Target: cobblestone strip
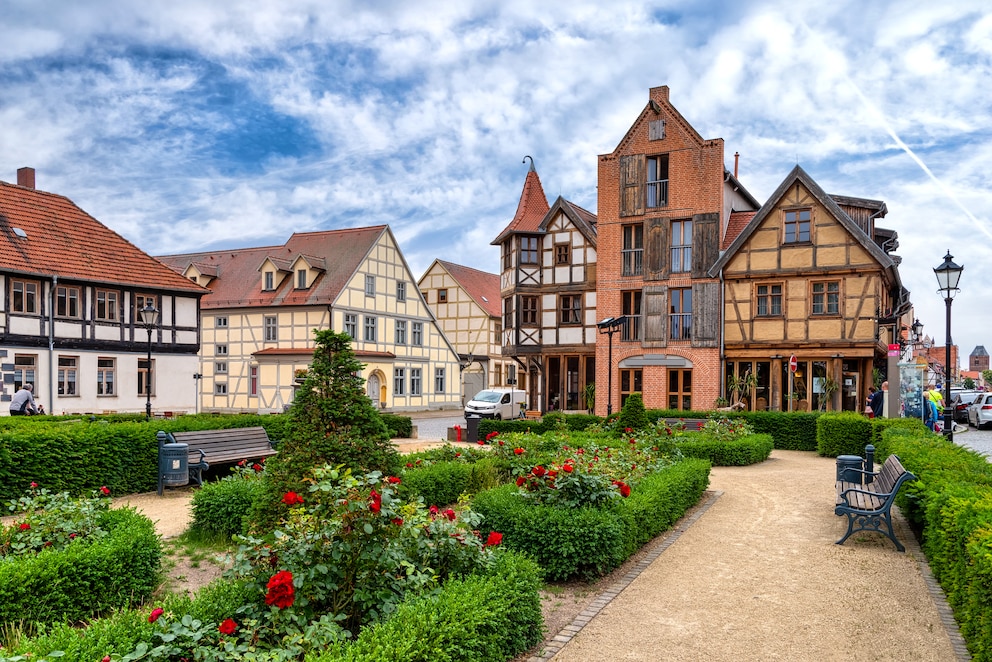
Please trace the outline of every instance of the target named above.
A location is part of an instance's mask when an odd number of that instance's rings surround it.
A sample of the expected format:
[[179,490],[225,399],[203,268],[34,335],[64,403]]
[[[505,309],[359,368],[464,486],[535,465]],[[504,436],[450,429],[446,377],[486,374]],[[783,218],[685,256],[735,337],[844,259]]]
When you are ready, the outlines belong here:
[[972,660],[972,656],[968,650],[942,588],[933,576],[927,560],[920,547],[915,535],[911,530],[905,518],[897,507],[893,505],[892,509],[894,526],[897,537],[905,545],[906,553],[911,555],[917,563],[920,571],[942,623],[947,633],[958,662],[966,662]]
[[545,644],[541,654],[528,658],[528,662],[541,662],[552,659],[572,638],[635,579],[703,515],[722,495],[723,491],[714,491],[708,497],[692,514],[680,520],[674,528],[669,530],[663,538],[652,541],[650,550],[631,570],[604,591],[568,625],[561,629],[555,637]]

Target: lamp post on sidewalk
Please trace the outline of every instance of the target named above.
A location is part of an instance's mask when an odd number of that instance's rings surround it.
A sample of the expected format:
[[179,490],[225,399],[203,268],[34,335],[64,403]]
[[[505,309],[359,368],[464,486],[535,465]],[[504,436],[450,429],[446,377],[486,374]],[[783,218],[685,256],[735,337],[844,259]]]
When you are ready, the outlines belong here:
[[951,311],[953,298],[959,291],[958,285],[963,271],[963,266],[957,265],[953,262],[953,257],[948,250],[943,263],[934,269],[939,287],[938,293],[944,297],[946,310],[946,332],[944,382],[945,386],[944,401],[944,428],[943,432],[948,441],[953,441],[953,410],[951,406],[951,347],[952,343],[951,332]]
[[159,311],[154,305],[150,299],[146,306],[139,311],[141,322],[147,331],[147,371],[145,375],[146,409],[146,420],[150,420],[151,414],[151,393],[152,365],[151,360],[152,338],[152,333],[158,321]]
[[628,318],[625,314],[624,316],[607,318],[596,324],[600,334],[604,334],[608,335],[608,366],[607,364],[608,376],[607,409],[607,418],[612,414],[612,374],[613,370],[612,357],[612,349],[613,335],[619,331],[626,325]]

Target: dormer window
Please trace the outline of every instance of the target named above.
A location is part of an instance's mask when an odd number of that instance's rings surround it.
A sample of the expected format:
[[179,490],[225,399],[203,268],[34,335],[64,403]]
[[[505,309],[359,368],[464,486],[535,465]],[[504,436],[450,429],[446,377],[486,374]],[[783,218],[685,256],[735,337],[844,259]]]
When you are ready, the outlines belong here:
[[305,289],[308,287],[307,278],[307,269],[299,269],[297,272],[297,289]]
[[274,289],[274,272],[270,271],[265,271],[263,275],[263,289],[269,291]]

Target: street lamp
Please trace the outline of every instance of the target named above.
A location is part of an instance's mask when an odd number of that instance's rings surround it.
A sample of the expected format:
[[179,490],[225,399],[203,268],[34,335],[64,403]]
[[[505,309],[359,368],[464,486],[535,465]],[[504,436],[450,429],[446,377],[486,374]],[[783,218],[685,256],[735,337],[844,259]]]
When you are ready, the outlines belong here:
[[920,342],[922,338],[922,333],[923,325],[917,317],[911,326],[912,332],[912,341],[914,345]]
[[939,286],[938,293],[944,297],[946,310],[945,368],[944,373],[945,386],[944,403],[944,434],[948,441],[953,441],[953,412],[950,393],[951,385],[950,381],[951,373],[951,309],[953,297],[959,292],[958,284],[964,268],[953,262],[953,257],[948,250],[943,263],[934,269]]
[[141,323],[147,331],[148,336],[147,349],[147,371],[145,377],[146,403],[146,420],[150,420],[151,414],[151,393],[152,365],[151,360],[152,338],[152,332],[158,321],[159,311],[149,299],[147,305],[139,311]]
[[600,334],[608,334],[608,381],[607,404],[607,418],[612,414],[612,343],[613,335],[619,331],[626,325],[628,318],[625,314],[624,316],[607,318],[596,324]]

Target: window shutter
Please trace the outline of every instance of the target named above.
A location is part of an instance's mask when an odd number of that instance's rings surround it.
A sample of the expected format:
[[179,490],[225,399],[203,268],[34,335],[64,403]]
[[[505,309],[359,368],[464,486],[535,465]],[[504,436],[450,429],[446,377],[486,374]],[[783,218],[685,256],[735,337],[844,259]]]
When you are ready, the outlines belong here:
[[667,345],[668,314],[667,293],[667,286],[650,286],[643,289],[644,331],[642,345],[646,347],[663,347]]
[[720,284],[716,282],[708,282],[704,283],[694,283],[692,287],[693,310],[692,317],[692,347],[717,347],[719,338],[720,308]]
[[663,140],[665,137],[665,120],[660,120],[649,121],[649,140],[653,141],[658,140]]
[[715,213],[694,215],[693,220],[692,250],[693,254],[692,278],[707,278],[709,270],[715,263],[719,257],[720,244],[719,227],[719,216]]
[[669,259],[669,249],[670,221],[665,218],[655,218],[647,220],[646,225],[644,270],[645,280],[662,280],[667,278],[670,270]]
[[644,176],[644,155],[621,156],[619,163],[620,169],[620,217],[644,214],[644,194],[643,190]]

